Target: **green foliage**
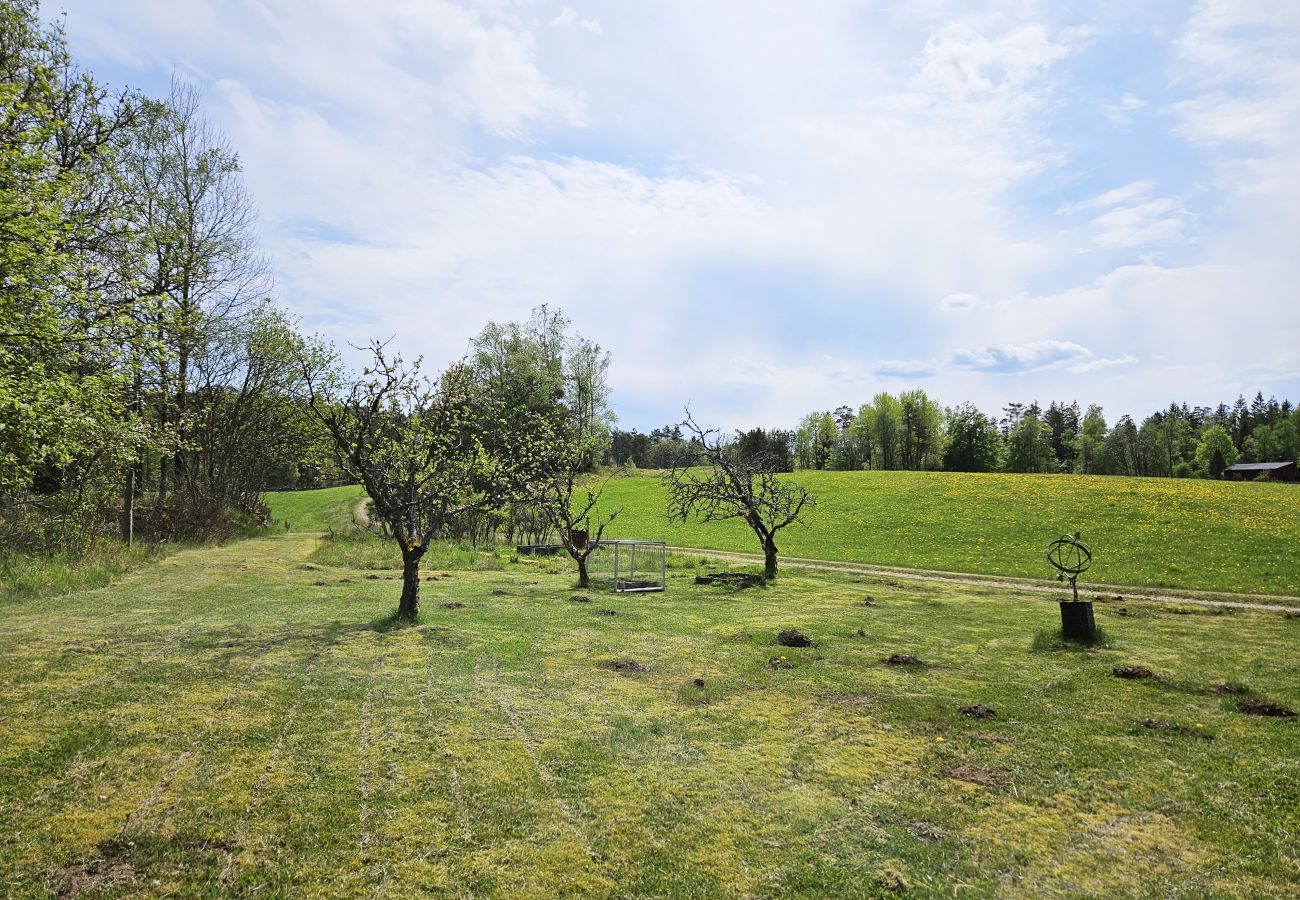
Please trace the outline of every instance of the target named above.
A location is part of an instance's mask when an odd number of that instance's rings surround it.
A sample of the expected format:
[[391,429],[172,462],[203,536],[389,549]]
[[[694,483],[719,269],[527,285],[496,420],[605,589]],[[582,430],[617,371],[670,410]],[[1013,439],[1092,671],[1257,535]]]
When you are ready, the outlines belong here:
[[1199,468],[1214,478],[1221,478],[1225,469],[1237,463],[1239,456],[1238,451],[1226,430],[1221,426],[1215,425],[1205,430],[1196,449],[1196,461]]
[[1040,420],[1037,415],[1031,414],[1023,416],[1007,433],[1005,470],[1014,473],[1048,473],[1056,470],[1057,460],[1050,441],[1051,435],[1047,425]]
[[1001,441],[995,422],[968,402],[954,409],[948,410],[946,414],[945,430],[946,434],[943,468],[949,471],[976,472],[991,472],[1001,469]]

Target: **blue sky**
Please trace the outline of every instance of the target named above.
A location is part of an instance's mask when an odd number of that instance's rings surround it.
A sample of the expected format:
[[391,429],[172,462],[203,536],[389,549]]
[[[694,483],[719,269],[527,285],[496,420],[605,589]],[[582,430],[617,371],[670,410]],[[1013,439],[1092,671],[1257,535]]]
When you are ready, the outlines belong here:
[[969,400],[992,412],[1012,400],[1101,402],[1111,419],[1181,401],[1208,404],[1258,390],[1300,400],[1300,13],[1294,0],[1184,3],[759,3],[387,2],[211,0],[65,0],[67,32],[77,57],[104,80],[162,94],[173,74],[202,87],[207,112],[241,154],[282,303],[338,345],[392,336],[403,351],[449,362],[488,319],[519,318],[543,301],[564,309],[582,332],[613,352],[614,403],[625,428],[675,422],[685,402],[706,423],[792,425],[805,411],[865,403],[875,391],[923,387],[947,405]]

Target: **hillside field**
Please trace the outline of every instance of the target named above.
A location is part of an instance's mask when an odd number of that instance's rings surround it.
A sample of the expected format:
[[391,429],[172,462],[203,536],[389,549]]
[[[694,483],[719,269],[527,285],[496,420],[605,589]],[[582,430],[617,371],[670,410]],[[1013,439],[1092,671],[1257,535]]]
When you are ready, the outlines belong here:
[[[315,529],[346,524],[359,492],[348,487],[276,499],[300,523],[260,538],[180,551],[105,588],[6,604],[0,638],[0,893],[11,897],[314,896],[670,897],[977,896],[1295,896],[1300,890],[1297,719],[1244,714],[1243,700],[1300,706],[1300,673],[1293,661],[1300,620],[1276,613],[1109,602],[1097,605],[1107,644],[1091,651],[1064,648],[1051,638],[1056,604],[1004,588],[892,582],[889,578],[791,570],[773,585],[741,591],[695,585],[700,558],[672,557],[667,594],[624,596],[593,592],[577,603],[567,560],[516,558],[510,549],[430,552],[420,622],[401,628],[390,619],[400,587],[396,572],[324,561],[384,555],[376,538],[330,538]],[[798,627],[815,645],[778,647],[777,632]],[[1123,681],[1113,668],[1144,665],[1156,677]]]
[[[1043,558],[1049,540],[1079,529],[1094,552],[1094,565],[1081,582],[1300,596],[1300,485],[1175,479],[914,472],[801,472],[794,476],[817,496],[817,506],[806,515],[807,527],[791,526],[778,540],[783,555],[945,571],[1047,579],[1056,575]],[[655,476],[635,474],[610,481],[603,507],[623,510],[610,531],[611,537],[663,539],[676,546],[748,552],[759,551],[754,535],[740,522],[671,525],[664,519],[664,493]]]

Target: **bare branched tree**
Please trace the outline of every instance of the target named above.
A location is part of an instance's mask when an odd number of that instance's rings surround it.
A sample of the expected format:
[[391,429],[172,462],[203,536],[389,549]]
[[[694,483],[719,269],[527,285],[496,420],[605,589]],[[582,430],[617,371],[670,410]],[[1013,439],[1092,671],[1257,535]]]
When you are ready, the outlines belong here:
[[741,518],[756,535],[763,549],[766,579],[775,579],[778,570],[776,535],[782,529],[802,520],[800,516],[806,507],[815,505],[815,498],[803,487],[781,477],[777,472],[778,462],[765,454],[743,456],[715,429],[705,430],[696,422],[688,409],[682,425],[692,440],[693,451],[663,474],[662,481],[668,491],[668,519],[684,523],[691,519],[707,522]]
[[554,461],[547,466],[549,476],[541,481],[533,503],[550,527],[554,529],[566,551],[578,566],[580,588],[590,587],[588,559],[601,540],[605,531],[620,513],[621,509],[606,513],[597,513],[603,493],[612,475],[595,485],[590,475],[584,474],[590,454],[584,450],[583,441],[564,441]]

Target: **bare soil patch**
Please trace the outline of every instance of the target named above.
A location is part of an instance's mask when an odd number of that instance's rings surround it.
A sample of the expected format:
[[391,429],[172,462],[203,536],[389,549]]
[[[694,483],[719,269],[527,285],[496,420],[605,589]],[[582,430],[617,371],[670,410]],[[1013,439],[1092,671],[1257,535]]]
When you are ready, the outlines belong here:
[[905,828],[919,839],[927,843],[936,843],[945,837],[945,832],[937,826],[929,823],[916,821],[903,824]]
[[1139,679],[1151,679],[1156,677],[1154,672],[1148,668],[1136,665],[1121,665],[1113,668],[1111,673],[1113,677],[1132,680]]
[[573,595],[569,598],[569,602],[578,603],[589,603],[591,602],[589,597],[582,595]]
[[783,657],[772,657],[767,661],[766,666],[771,669],[791,669],[794,667],[793,663]]
[[982,719],[997,719],[997,714],[995,710],[982,704],[976,704],[959,707],[959,711],[968,717]]
[[887,665],[896,666],[924,666],[925,662],[915,655],[895,653],[887,657],[884,661]]
[[467,607],[464,603],[457,601],[453,601],[441,604],[443,608],[450,609],[462,609]]
[[989,769],[968,765],[957,765],[941,770],[942,774],[947,777],[973,784],[989,787],[1001,786],[1007,783],[1006,777]]
[[1294,717],[1296,712],[1287,707],[1260,699],[1245,699],[1237,703],[1236,707],[1240,712],[1252,715],[1271,717],[1283,717],[1287,718]]
[[624,673],[630,672],[637,673],[646,671],[645,667],[635,660],[629,659],[621,659],[606,662],[601,664],[601,667],[615,672]]

